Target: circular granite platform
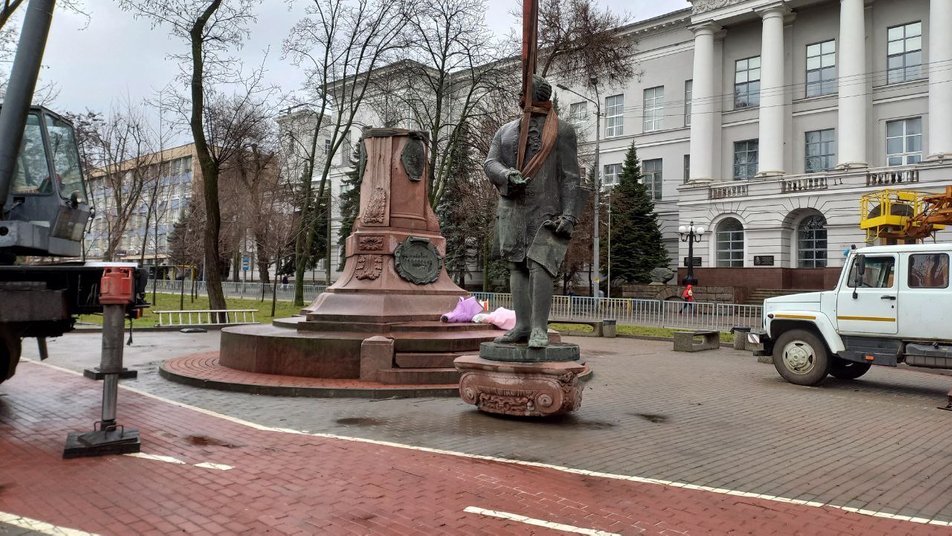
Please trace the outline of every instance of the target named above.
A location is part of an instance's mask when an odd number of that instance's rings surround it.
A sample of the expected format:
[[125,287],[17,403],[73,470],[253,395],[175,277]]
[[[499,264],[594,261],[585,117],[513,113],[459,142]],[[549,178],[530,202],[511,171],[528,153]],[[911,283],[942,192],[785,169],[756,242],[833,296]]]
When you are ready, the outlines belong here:
[[160,375],[168,380],[188,385],[227,391],[276,396],[339,398],[347,397],[380,399],[389,398],[445,397],[459,397],[459,384],[419,385],[398,385],[349,379],[338,379],[277,375],[250,372],[229,368],[219,364],[219,352],[207,352],[166,360],[159,368]]

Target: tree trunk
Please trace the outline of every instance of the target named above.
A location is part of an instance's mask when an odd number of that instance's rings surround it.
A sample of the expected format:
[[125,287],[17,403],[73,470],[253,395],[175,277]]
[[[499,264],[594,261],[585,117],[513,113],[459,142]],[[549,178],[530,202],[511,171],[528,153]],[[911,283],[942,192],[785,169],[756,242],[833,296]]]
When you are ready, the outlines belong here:
[[221,223],[218,189],[218,164],[211,155],[204,131],[203,114],[204,110],[203,41],[205,26],[210,18],[220,6],[222,0],[213,0],[196,21],[190,32],[192,63],[191,92],[192,102],[190,125],[202,174],[204,196],[206,211],[206,223],[204,235],[204,250],[206,287],[210,309],[226,309],[227,305],[222,289],[222,269],[219,245],[219,238]]

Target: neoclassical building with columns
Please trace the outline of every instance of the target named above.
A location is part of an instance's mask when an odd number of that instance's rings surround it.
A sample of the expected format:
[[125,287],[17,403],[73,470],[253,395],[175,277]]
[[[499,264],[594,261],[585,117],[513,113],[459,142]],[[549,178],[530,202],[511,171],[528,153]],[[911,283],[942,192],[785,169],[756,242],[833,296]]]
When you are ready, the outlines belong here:
[[[634,141],[659,214],[670,258],[684,269],[688,246],[678,239],[677,227],[692,222],[709,230],[694,247],[695,271],[703,285],[773,288],[828,288],[834,281],[847,248],[867,242],[860,225],[860,196],[889,188],[937,193],[952,181],[952,0],[692,0],[693,7],[627,26],[619,30],[637,40],[639,74],[622,87],[571,88],[558,94],[563,116],[579,126],[582,154],[594,150],[595,102],[601,111],[600,162],[606,184],[614,182],[627,149]],[[942,230],[937,240],[948,240],[952,233]]]

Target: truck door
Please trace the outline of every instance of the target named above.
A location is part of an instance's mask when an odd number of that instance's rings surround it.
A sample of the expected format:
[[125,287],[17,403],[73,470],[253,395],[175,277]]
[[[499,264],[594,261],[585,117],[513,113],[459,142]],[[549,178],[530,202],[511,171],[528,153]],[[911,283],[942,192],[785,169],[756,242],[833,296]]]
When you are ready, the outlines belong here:
[[893,335],[897,333],[898,282],[896,276],[897,259],[895,254],[865,255],[865,269],[861,277],[857,279],[857,260],[859,256],[855,255],[850,259],[851,265],[846,281],[838,287],[836,316],[840,334]]
[[906,275],[901,278],[900,285],[901,290],[900,301],[903,307],[902,315],[899,320],[899,325],[903,338],[928,339],[943,339],[952,338],[952,329],[949,322],[952,317],[952,293],[950,287],[950,258],[947,252],[922,252],[905,255],[900,259],[904,267],[903,271]]

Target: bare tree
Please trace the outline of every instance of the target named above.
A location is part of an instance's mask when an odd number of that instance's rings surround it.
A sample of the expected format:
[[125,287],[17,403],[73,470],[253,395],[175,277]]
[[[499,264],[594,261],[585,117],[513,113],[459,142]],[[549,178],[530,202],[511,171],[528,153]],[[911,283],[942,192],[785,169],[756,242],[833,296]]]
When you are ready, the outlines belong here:
[[[114,260],[130,226],[138,227],[136,219],[142,216],[143,191],[155,177],[158,156],[154,151],[154,143],[139,108],[127,104],[124,110],[114,109],[107,119],[91,112],[73,117],[79,132],[78,137],[85,170],[94,190],[91,195],[102,203],[98,208],[106,240],[103,256],[104,260]],[[132,240],[128,240],[127,245],[133,246]]]
[[226,3],[221,0],[118,0],[121,7],[152,20],[154,25],[163,25],[169,27],[173,35],[187,41],[190,51],[177,57],[185,63],[186,58],[191,66],[188,70],[190,106],[189,123],[202,175],[206,217],[204,237],[207,290],[211,309],[223,309],[227,307],[221,285],[223,264],[219,244],[221,221],[218,186],[219,174],[223,161],[227,159],[227,151],[216,151],[207,134],[208,120],[206,112],[206,99],[210,86],[215,83],[229,81],[234,72],[234,67],[228,52],[239,47],[247,35],[247,24],[254,20],[253,10],[259,0],[234,0]]
[[481,0],[432,0],[419,6],[410,18],[410,38],[407,50],[409,79],[403,94],[417,124],[430,133],[430,172],[428,188],[432,206],[438,206],[448,188],[448,183],[461,167],[460,158],[468,158],[472,125],[489,112],[486,103],[499,93],[507,94],[513,83],[511,66],[500,63],[501,53],[485,23],[486,3]]
[[[24,0],[3,0],[0,4],[0,63],[12,64],[12,60],[15,53],[19,35],[19,28],[13,23],[15,15],[19,13],[18,9],[24,4]],[[58,88],[56,84],[43,82],[39,84],[34,93],[33,102],[45,104],[53,101],[58,94]],[[90,17],[85,10],[85,4],[83,0],[59,0],[58,4],[60,8],[83,16],[88,24]],[[5,92],[9,74],[5,69],[0,69],[0,99]]]
[[568,83],[590,86],[593,75],[605,78],[609,84],[618,84],[626,81],[636,74],[636,64],[634,59],[637,43],[632,37],[619,32],[619,28],[628,22],[628,15],[620,16],[606,9],[599,9],[596,0],[542,0],[539,13],[539,73],[544,77],[552,71],[557,71],[560,78]]
[[[406,3],[401,0],[314,0],[308,10],[308,15],[296,24],[284,45],[284,50],[294,63],[307,70],[307,86],[314,111],[301,116],[302,121],[288,125],[286,140],[292,147],[291,156],[298,161],[299,185],[295,190],[299,214],[295,248],[295,305],[303,306],[303,284],[307,258],[316,238],[315,222],[320,216],[319,201],[325,198],[334,157],[348,143],[354,120],[370,86],[371,78],[367,74],[393,58],[391,53],[402,44],[399,38],[406,24]],[[318,186],[315,192],[313,185],[319,152],[318,141],[322,137],[327,140]]]

